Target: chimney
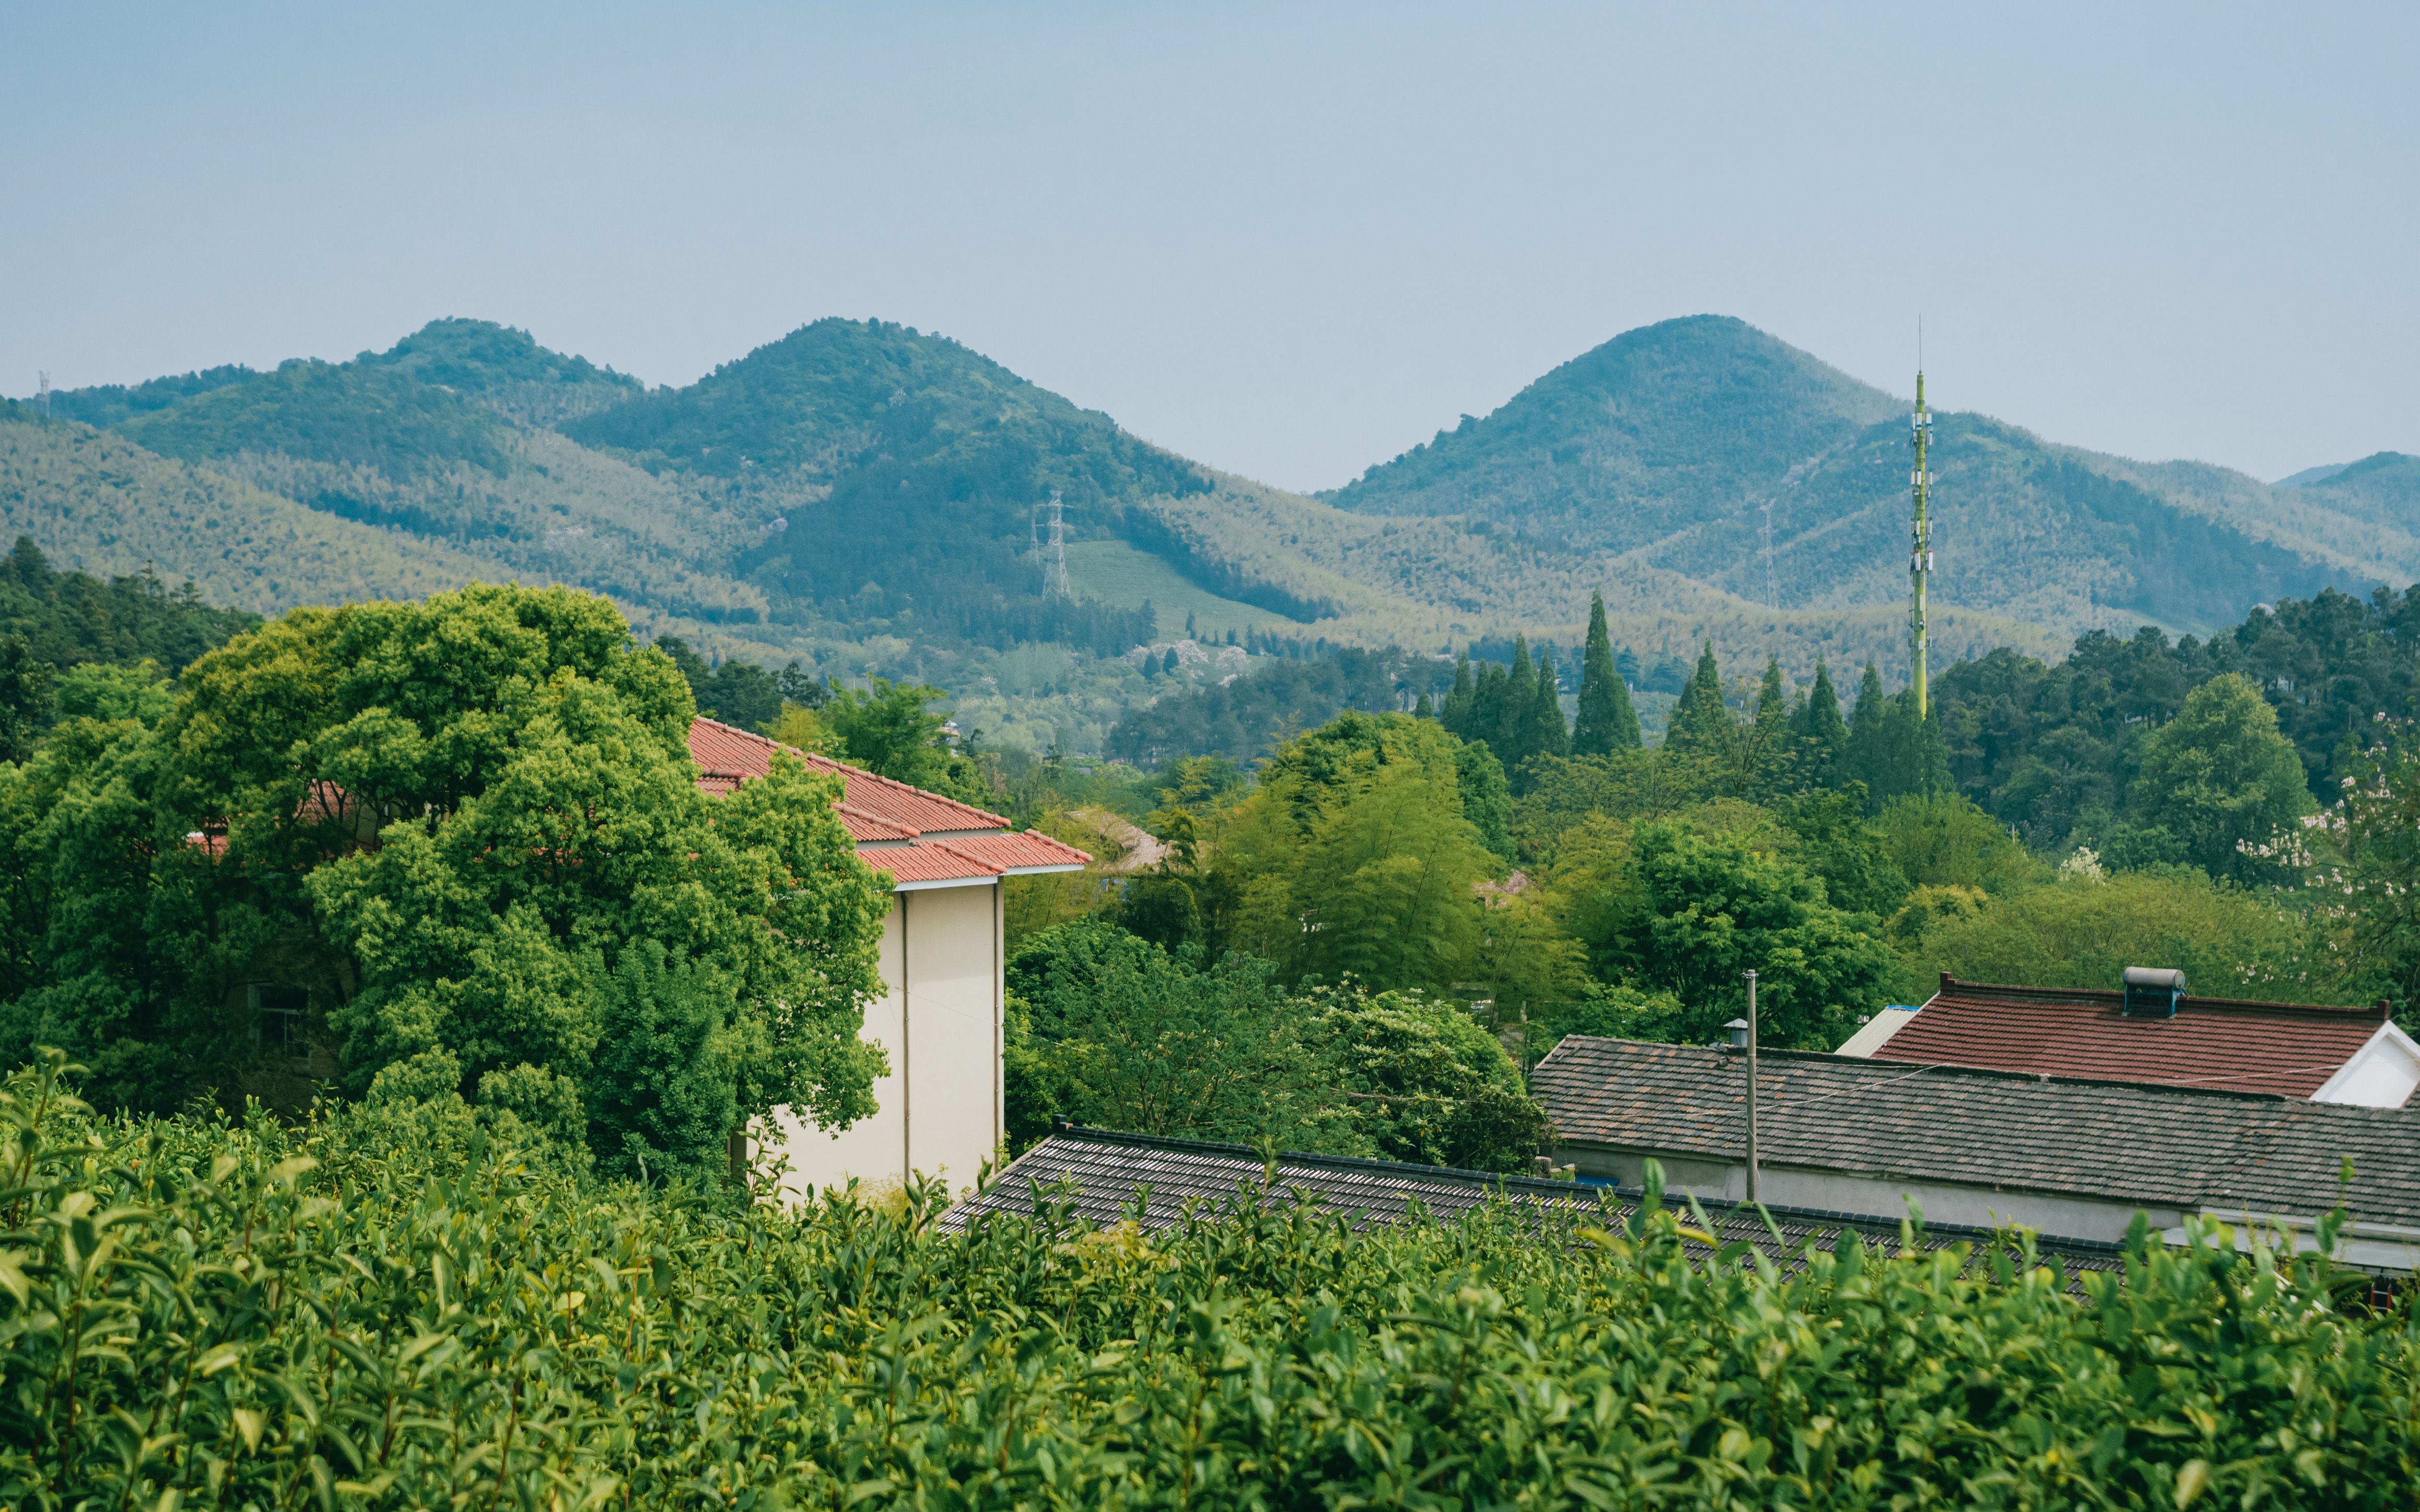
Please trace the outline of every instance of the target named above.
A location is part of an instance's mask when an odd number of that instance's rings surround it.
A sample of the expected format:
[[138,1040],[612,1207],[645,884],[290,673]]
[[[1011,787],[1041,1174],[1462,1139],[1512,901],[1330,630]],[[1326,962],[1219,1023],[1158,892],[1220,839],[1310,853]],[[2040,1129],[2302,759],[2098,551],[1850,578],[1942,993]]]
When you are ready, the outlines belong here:
[[1744,1048],[1747,1045],[1749,1038],[1749,1024],[1745,1018],[1735,1018],[1725,1026],[1728,1033],[1730,1046],[1736,1048]]
[[2128,967],[2123,974],[2123,1015],[2132,1018],[2172,1018],[2178,1011],[2185,991],[2184,974],[2179,969]]

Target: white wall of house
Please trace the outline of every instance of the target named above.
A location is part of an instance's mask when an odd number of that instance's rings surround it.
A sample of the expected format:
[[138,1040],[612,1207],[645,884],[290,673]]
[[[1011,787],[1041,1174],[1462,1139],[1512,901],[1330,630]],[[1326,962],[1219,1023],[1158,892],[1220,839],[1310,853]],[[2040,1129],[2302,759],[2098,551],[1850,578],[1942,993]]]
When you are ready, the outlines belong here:
[[880,949],[884,996],[867,1008],[861,1037],[885,1048],[892,1071],[873,1087],[879,1111],[841,1132],[822,1132],[783,1105],[751,1150],[760,1167],[786,1155],[785,1194],[802,1199],[809,1189],[844,1187],[852,1180],[873,1186],[896,1186],[911,1172],[947,1180],[954,1191],[970,1189],[1005,1134],[1001,1062],[1003,926],[1001,886],[989,878],[969,885],[905,887],[894,893]]
[[2420,1085],[2420,1045],[2393,1022],[2383,1023],[2366,1042],[2312,1095],[2310,1101],[2384,1108],[2403,1108]]

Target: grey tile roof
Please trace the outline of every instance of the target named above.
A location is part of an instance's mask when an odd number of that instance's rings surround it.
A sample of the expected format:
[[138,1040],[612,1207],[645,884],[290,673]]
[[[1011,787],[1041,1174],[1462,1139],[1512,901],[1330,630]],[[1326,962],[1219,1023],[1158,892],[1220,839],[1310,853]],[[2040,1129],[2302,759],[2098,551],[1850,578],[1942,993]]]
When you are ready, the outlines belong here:
[[[2337,1202],[2340,1163],[2350,1156],[2356,1171],[2343,1200],[2360,1220],[2420,1225],[2420,1114],[2320,1103],[2282,1097],[1869,1060],[1819,1054],[1765,1051],[1760,1056],[1760,1155],[1764,1164],[2180,1208],[2245,1209],[2282,1215],[2318,1214]],[[1531,1087],[1567,1142],[1738,1160],[1745,1143],[1745,1072],[1739,1050],[1567,1037],[1536,1069]]]
[[1064,1199],[1093,1224],[1110,1225],[1131,1215],[1140,1189],[1146,1195],[1143,1227],[1156,1229],[1175,1222],[1187,1203],[1232,1203],[1241,1187],[1251,1186],[1271,1209],[1300,1199],[1344,1218],[1354,1226],[1401,1220],[1415,1201],[1433,1217],[1450,1222],[1503,1195],[1516,1201],[1595,1209],[1593,1191],[1564,1182],[1449,1168],[1296,1152],[1280,1153],[1273,1180],[1264,1155],[1247,1147],[1076,1128],[1056,1133],[1015,1161],[985,1192],[952,1210],[950,1227],[959,1227],[985,1211],[1032,1211],[1036,1187],[1047,1193],[1065,1182]]
[[[1247,1192],[1268,1211],[1302,1202],[1356,1227],[1402,1220],[1414,1201],[1434,1220],[1451,1222],[1499,1200],[1562,1221],[1613,1228],[1636,1211],[1640,1194],[1607,1186],[1295,1152],[1280,1153],[1273,1180],[1263,1155],[1245,1147],[1077,1128],[1056,1133],[1017,1159],[985,1190],[960,1203],[941,1221],[944,1230],[961,1231],[990,1214],[1029,1215],[1056,1203],[1094,1225],[1106,1227],[1134,1216],[1137,1188],[1150,1189],[1138,1224],[1148,1231],[1163,1230],[1192,1215],[1218,1219]],[[1770,1227],[1753,1210],[1709,1211],[1707,1216],[1718,1243],[1747,1242],[1785,1265],[1811,1240],[1828,1250],[1844,1229],[1896,1248],[1902,1228],[1895,1220],[1774,1207]],[[2058,1257],[2070,1275],[2121,1267],[2118,1245],[2045,1238],[2039,1253]],[[1989,1230],[1933,1224],[1919,1238],[1925,1249],[1970,1243],[1969,1267],[1984,1266]]]

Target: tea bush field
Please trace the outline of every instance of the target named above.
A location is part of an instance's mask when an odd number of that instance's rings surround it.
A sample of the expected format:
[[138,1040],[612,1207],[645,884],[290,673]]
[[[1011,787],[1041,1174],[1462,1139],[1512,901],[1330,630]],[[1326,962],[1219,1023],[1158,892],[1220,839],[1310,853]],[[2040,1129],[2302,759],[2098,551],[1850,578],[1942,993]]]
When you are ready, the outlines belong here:
[[2354,1309],[2320,1261],[2242,1257],[2214,1226],[2180,1249],[2140,1244],[2122,1273],[2067,1278],[2022,1259],[1959,1277],[1960,1257],[1846,1244],[1776,1264],[1750,1251],[1712,1252],[1694,1236],[1698,1213],[1666,1208],[1567,1224],[1502,1209],[1465,1222],[1349,1234],[1308,1210],[1193,1216],[1159,1232],[1089,1228],[1059,1210],[947,1232],[939,1191],[789,1210],[724,1194],[602,1183],[507,1115],[480,1116],[448,1093],[328,1109],[303,1124],[206,1116],[103,1119],[83,1109],[56,1059],[15,1074],[0,1112],[0,1500],[32,1507],[1260,1507],[2409,1506],[2413,1481],[2415,1334],[2406,1314]]

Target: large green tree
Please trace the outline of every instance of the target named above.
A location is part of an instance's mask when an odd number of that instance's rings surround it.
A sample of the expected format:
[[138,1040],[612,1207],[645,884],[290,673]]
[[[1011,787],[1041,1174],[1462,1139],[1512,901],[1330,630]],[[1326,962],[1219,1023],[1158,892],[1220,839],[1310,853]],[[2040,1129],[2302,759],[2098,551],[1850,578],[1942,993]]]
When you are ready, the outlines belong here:
[[1355,974],[1378,988],[1441,987],[1465,968],[1482,938],[1475,885],[1502,870],[1465,804],[1466,746],[1434,723],[1400,714],[1347,714],[1283,747],[1264,770],[1260,787],[1222,825],[1209,864],[1223,895],[1235,898],[1236,920],[1225,941],[1278,962],[1293,976]]
[[1670,715],[1663,748],[1674,754],[1722,762],[1730,758],[1736,725],[1724,701],[1718,664],[1709,640]]
[[1768,1043],[1827,1050],[1846,1037],[1856,1017],[1883,1004],[1896,964],[1872,916],[1847,913],[1828,903],[1823,883],[1790,861],[1734,833],[1701,833],[1684,822],[1642,823],[1614,870],[1576,887],[1573,918],[1601,974],[1617,983],[1674,995],[1682,1006],[1674,1029],[1685,1040],[1710,1040],[1745,1006],[1745,971],[1759,971],[1761,1027]]
[[1637,748],[1642,743],[1637,716],[1611,647],[1602,593],[1592,595],[1590,615],[1583,654],[1582,680],[1571,742],[1571,754],[1581,756],[1605,756],[1622,748]]
[[1014,1012],[1006,1069],[1009,1135],[1018,1148],[1042,1137],[1056,1119],[1132,1132],[1363,1153],[1369,1149],[1318,1051],[1302,1011],[1279,987],[1266,962],[1231,953],[1203,969],[1096,917],[1047,929],[1022,945],[1005,964]]
[[2186,858],[2216,877],[2246,879],[2273,873],[2277,869],[2260,854],[2313,808],[2295,749],[2279,731],[2276,713],[2249,680],[2234,672],[2216,676],[2191,692],[2179,714],[2147,739],[2131,794],[2133,812],[2142,824],[2166,830],[2179,843]]
[[[313,1056],[312,1073],[358,1092],[385,1066],[427,1057],[451,1060],[469,1092],[489,1082],[514,1098],[583,1106],[607,1163],[710,1165],[736,1119],[786,1102],[829,1123],[862,1116],[880,1057],[857,1040],[887,901],[830,810],[834,785],[786,761],[728,799],[700,794],[685,742],[692,707],[685,681],[660,652],[637,650],[610,602],[572,591],[475,587],[419,602],[298,610],[194,662],[164,722],[73,720],[8,780],[0,815],[9,883],[8,1038],[60,1043],[123,1071],[115,1098],[151,1104],[213,1085],[231,1093]],[[657,1048],[658,1094],[628,1057],[642,1044]]]

